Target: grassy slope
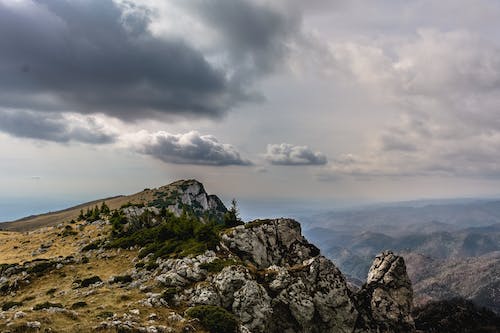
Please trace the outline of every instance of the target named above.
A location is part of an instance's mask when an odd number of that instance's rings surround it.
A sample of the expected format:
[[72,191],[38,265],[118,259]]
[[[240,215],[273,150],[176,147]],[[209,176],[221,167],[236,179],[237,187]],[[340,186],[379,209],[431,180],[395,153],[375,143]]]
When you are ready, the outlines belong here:
[[[137,250],[110,249],[101,254],[95,251],[88,252],[89,262],[78,262],[44,272],[41,276],[30,278],[30,284],[9,295],[0,295],[0,306],[8,302],[22,302],[22,305],[1,313],[4,318],[12,318],[15,312],[23,311],[27,316],[13,320],[9,329],[6,322],[0,317],[0,332],[15,330],[17,325],[25,325],[26,322],[37,321],[42,324],[42,330],[49,327],[56,332],[93,332],[92,328],[104,320],[103,313],[114,313],[121,319],[125,315],[134,317],[137,322],[148,323],[148,316],[154,312],[158,318],[152,324],[161,324],[172,328],[174,332],[180,332],[186,324],[169,319],[174,310],[166,307],[151,308],[141,304],[140,301],[146,296],[136,288],[125,288],[119,284],[108,284],[95,288],[75,288],[74,281],[97,275],[105,282],[113,276],[125,275],[134,268],[133,260],[137,255]],[[63,256],[81,256],[79,249],[81,245],[106,236],[110,230],[110,225],[84,225],[83,221],[71,225],[67,221],[58,226],[45,227],[27,232],[4,231],[0,232],[0,263],[21,263],[38,259],[47,259]],[[60,303],[64,306],[65,312],[49,312],[41,310],[33,310],[34,306],[43,302]],[[164,291],[153,280],[146,283],[152,292],[160,293]],[[45,253],[38,254],[33,253],[43,244],[52,244]],[[69,224],[77,234],[64,237],[62,233]],[[84,302],[88,305],[71,311],[71,306],[77,302]],[[140,315],[130,314],[133,309],[140,310]],[[200,328],[197,332],[204,332]]]
[[135,194],[124,196],[118,196],[94,201],[86,203],[63,210],[39,215],[31,216],[10,222],[0,223],[0,229],[8,231],[29,231],[48,226],[53,226],[78,217],[80,210],[86,211],[88,208],[92,208],[97,205],[101,205],[104,200],[111,209],[116,209],[129,202],[136,203],[141,203],[148,202],[153,198],[154,190],[145,190]]

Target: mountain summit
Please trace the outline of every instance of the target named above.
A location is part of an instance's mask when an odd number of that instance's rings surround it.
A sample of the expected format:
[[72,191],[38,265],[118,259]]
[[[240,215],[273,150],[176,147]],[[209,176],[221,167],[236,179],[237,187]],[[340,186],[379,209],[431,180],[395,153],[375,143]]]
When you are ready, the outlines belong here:
[[227,220],[227,209],[217,197],[206,193],[202,184],[194,180],[184,180],[156,189],[147,189],[133,196],[119,198],[124,205],[115,209],[105,202],[81,213],[77,221],[72,220],[22,233],[5,231],[0,234],[0,319],[0,330],[7,332],[33,331],[82,332],[98,331],[111,332],[305,332],[413,332],[415,328],[411,314],[412,290],[403,258],[386,251],[375,258],[366,283],[358,290],[351,289],[344,276],[332,262],[320,254],[318,248],[306,240],[297,221],[285,218],[253,221],[248,223]]

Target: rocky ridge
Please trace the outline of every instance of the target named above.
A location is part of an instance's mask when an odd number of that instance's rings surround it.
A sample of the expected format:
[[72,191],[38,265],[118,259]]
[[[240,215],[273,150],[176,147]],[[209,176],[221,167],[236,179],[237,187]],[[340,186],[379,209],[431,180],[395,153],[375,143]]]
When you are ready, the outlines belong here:
[[225,206],[219,198],[215,195],[209,195],[205,190],[203,184],[195,180],[191,179],[192,180],[180,180],[152,191],[154,198],[150,201],[149,205],[158,208],[165,208],[179,217],[184,210],[189,210],[201,217],[206,214],[221,218],[222,216],[227,210]]
[[[35,315],[39,309],[77,321],[84,315],[80,307],[101,310],[91,330],[129,332],[179,332],[207,330],[211,332],[355,332],[413,332],[415,327],[411,315],[412,291],[403,258],[385,251],[376,258],[370,270],[367,282],[358,290],[352,290],[337,267],[302,236],[300,223],[289,218],[259,220],[235,227],[223,229],[217,247],[199,254],[181,257],[157,256],[151,253],[141,257],[138,247],[110,249],[104,236],[111,228],[110,216],[103,216],[99,221],[80,221],[74,225],[79,230],[92,229],[99,239],[97,243],[88,235],[81,235],[71,227],[71,236],[82,245],[74,256],[58,257],[0,266],[0,300],[4,309],[0,314],[6,323],[2,330],[21,326],[36,332],[43,329],[51,329],[51,322],[45,322]],[[162,223],[161,209],[165,208],[177,215],[189,209],[203,217],[208,210],[219,216],[227,211],[219,199],[206,195],[203,186],[195,181],[183,181],[167,187],[178,191],[154,190],[160,193],[149,205],[136,206],[130,205],[119,210],[130,220],[146,214],[154,226]],[[49,300],[29,308],[33,298],[25,293],[36,294],[44,282],[61,278],[56,291],[49,290],[42,295]],[[235,322],[234,328],[207,327],[200,316],[193,318],[195,311],[221,315],[218,324]],[[126,307],[121,310],[114,304],[100,304],[109,292],[113,294],[125,291],[129,294],[119,299]],[[69,227],[61,225],[54,230],[61,235]],[[43,254],[50,257],[51,247]],[[108,271],[106,277],[99,269]],[[95,272],[96,276],[88,276],[89,272]],[[113,311],[103,311],[109,306]]]

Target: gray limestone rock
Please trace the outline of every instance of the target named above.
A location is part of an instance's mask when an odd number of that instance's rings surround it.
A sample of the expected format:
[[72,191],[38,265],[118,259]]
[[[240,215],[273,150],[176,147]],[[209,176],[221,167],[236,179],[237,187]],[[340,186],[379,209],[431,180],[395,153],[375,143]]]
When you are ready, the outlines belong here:
[[406,267],[403,258],[394,254],[389,250],[378,255],[375,259],[368,274],[367,282],[361,289],[356,296],[357,302],[357,306],[360,310],[360,315],[357,325],[357,332],[365,332],[367,329],[375,332],[413,332],[415,329],[413,320],[411,313],[413,298],[413,294],[411,282],[406,271]]
[[251,222],[246,225],[236,227],[222,236],[222,241],[227,248],[238,255],[243,259],[249,260],[259,268],[266,268],[272,265],[289,266],[301,263],[304,260],[319,255],[319,249],[310,243],[302,236],[301,231],[300,224],[292,219],[285,219],[266,220],[259,220]]

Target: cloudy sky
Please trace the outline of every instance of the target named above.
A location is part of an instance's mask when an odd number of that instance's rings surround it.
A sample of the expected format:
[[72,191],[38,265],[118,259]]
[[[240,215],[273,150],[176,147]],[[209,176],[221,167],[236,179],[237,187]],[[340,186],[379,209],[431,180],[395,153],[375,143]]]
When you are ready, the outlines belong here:
[[197,178],[226,201],[235,196],[244,207],[246,202],[321,203],[332,206],[355,203],[450,197],[500,196],[500,2],[492,0],[397,1],[319,0],[0,0],[0,221],[44,209],[57,209],[69,204],[111,195],[132,193],[147,187],[157,187],[180,178]]

